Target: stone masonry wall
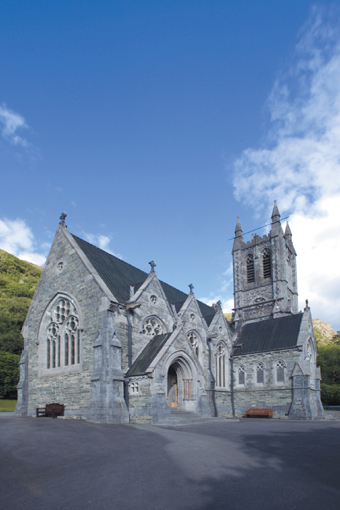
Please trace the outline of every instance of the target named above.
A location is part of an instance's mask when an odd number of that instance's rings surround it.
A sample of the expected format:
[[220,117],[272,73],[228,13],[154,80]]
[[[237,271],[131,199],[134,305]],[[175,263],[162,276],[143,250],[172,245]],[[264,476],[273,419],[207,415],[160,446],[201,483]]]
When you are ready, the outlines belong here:
[[[57,402],[65,404],[66,413],[82,415],[89,405],[91,395],[90,378],[93,368],[93,350],[92,345],[98,333],[99,308],[104,295],[87,270],[77,254],[63,234],[62,227],[59,227],[55,238],[24,326],[25,348],[28,352],[28,381],[29,391],[28,414],[35,414],[35,408],[44,406],[48,403]],[[49,376],[39,377],[39,363],[46,363],[46,360],[39,360],[39,346],[37,345],[40,322],[47,306],[59,291],[69,295],[78,301],[84,321],[84,328],[81,341],[81,350],[82,370],[64,374],[54,375],[52,368]]]

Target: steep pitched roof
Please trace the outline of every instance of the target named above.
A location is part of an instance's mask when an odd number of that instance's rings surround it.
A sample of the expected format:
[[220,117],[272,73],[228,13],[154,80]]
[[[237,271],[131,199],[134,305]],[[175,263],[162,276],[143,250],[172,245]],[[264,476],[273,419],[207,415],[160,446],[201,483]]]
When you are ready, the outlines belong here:
[[165,333],[167,334],[158,335],[154,336],[150,342],[146,346],[135,361],[132,366],[129,370],[126,375],[127,377],[144,375],[147,369],[170,337],[173,333]]
[[[144,282],[148,275],[147,273],[102,250],[72,234],[73,238],[84,253],[114,296],[123,301],[129,301],[130,297],[130,286],[135,286],[135,291],[141,286],[141,282]],[[187,298],[187,294],[169,285],[164,282],[160,281],[164,292],[169,303],[172,304],[180,302],[184,302]],[[203,317],[209,315],[215,312],[213,308],[199,301],[198,302]]]
[[262,321],[246,324],[243,326],[237,339],[236,344],[233,350],[233,355],[240,355],[257,352],[276,350],[284,348],[288,348],[296,346],[300,329],[301,322],[303,314],[298,312],[298,314]]

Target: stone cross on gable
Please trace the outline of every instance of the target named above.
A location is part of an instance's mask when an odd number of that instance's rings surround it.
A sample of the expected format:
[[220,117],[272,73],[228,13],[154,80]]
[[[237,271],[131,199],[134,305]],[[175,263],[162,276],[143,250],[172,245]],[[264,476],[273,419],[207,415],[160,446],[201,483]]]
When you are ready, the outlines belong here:
[[156,265],[153,260],[150,262],[149,263],[151,267],[151,272],[154,272],[155,271],[154,267],[155,269]]
[[193,284],[190,284],[189,286],[190,290],[190,294],[194,293],[193,292],[194,287]]
[[67,216],[67,214],[66,213],[62,213],[60,217],[60,221],[61,219],[60,223],[62,226],[66,226],[65,224],[65,220]]

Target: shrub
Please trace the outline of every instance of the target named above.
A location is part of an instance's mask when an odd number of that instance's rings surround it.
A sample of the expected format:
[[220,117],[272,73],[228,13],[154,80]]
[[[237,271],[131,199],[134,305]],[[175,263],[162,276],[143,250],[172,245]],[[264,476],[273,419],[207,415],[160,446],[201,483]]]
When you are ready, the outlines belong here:
[[321,399],[323,404],[326,405],[340,405],[340,385],[336,384],[327,384],[321,383]]
[[16,388],[19,381],[20,374],[19,365],[20,357],[21,356],[0,351],[0,399],[17,399],[17,390]]

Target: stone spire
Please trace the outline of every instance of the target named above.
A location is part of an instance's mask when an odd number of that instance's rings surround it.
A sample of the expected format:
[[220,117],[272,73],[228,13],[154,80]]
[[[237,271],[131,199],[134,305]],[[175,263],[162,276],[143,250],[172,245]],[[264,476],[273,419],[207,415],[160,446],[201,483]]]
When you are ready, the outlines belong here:
[[288,222],[286,222],[285,233],[285,237],[289,240],[291,240],[292,236],[292,233]]
[[243,239],[242,234],[243,233],[240,221],[238,216],[237,221],[236,227],[235,230],[235,235],[233,247],[233,251],[234,251],[240,248],[243,243]]
[[273,235],[277,235],[280,233],[282,233],[282,229],[280,221],[280,215],[275,199],[271,218],[272,220],[271,234]]

